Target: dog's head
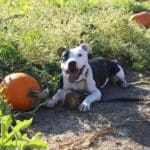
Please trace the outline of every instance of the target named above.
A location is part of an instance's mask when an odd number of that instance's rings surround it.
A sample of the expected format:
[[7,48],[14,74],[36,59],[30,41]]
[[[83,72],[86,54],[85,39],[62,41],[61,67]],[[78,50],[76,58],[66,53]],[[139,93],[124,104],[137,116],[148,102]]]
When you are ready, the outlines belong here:
[[70,49],[62,48],[62,47],[58,49],[58,55],[60,56],[61,60],[61,67],[63,74],[63,75],[67,76],[68,80],[73,83],[79,79],[79,78],[83,73],[87,67],[88,63],[88,54],[90,50],[90,47],[86,44],[85,43],[75,48]]

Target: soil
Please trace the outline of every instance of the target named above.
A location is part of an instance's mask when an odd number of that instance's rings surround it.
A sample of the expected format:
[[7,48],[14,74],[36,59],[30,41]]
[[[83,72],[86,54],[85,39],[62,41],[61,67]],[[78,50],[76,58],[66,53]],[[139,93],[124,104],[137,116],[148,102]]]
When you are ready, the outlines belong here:
[[[101,102],[93,104],[90,112],[82,113],[77,110],[71,110],[59,107],[53,109],[41,108],[37,111],[34,117],[33,124],[28,131],[31,135],[37,132],[43,132],[44,134],[43,139],[47,140],[49,144],[48,150],[55,149],[83,149],[98,150],[96,149],[107,150],[150,150],[150,84],[142,84],[138,85],[132,86],[126,89],[121,89],[120,87],[116,86],[109,85],[102,90],[103,94],[104,102]],[[97,132],[111,125],[115,129],[113,132],[109,132],[101,136],[97,136],[97,138],[94,138],[92,142],[85,146],[85,145],[78,143],[74,143],[74,145],[69,145],[63,148],[59,146],[65,142],[76,139],[80,138],[89,133]],[[106,99],[111,98],[115,98],[117,97],[122,98],[126,97],[133,98],[144,98],[149,101],[139,101],[123,102],[119,102],[105,103]],[[138,81],[140,77],[136,75],[136,73],[127,72],[128,81]]]

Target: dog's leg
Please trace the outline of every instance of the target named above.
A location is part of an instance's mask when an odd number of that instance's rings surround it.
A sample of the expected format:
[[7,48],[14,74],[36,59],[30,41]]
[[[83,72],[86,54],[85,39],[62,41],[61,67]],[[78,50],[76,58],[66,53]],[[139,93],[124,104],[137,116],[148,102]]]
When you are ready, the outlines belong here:
[[85,98],[79,107],[79,110],[83,112],[89,111],[90,110],[90,106],[93,102],[98,101],[102,100],[101,99],[101,92],[97,89],[94,91]]
[[46,107],[51,108],[55,106],[58,102],[64,99],[66,91],[62,89],[59,89],[54,96],[50,99],[48,101],[45,105]]
[[86,82],[87,80],[87,92],[90,93],[89,95],[85,97],[85,98],[79,107],[79,110],[83,112],[91,110],[90,109],[90,107],[93,102],[100,101],[101,99],[102,94],[101,94],[100,90],[96,87],[96,83],[94,79],[93,80],[93,76],[91,68],[89,66],[89,71],[87,75]]
[[129,85],[130,84],[126,81],[125,76],[125,74],[123,69],[119,64],[118,66],[120,70],[120,71],[116,73],[116,75],[119,79],[121,82],[120,86],[123,88],[127,88]]

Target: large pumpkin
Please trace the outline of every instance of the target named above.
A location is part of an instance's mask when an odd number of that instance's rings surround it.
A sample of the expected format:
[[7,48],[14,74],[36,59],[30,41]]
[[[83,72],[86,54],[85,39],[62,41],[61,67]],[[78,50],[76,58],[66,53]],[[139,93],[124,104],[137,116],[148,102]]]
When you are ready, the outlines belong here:
[[9,75],[6,76],[2,82],[2,84],[1,84],[3,89],[2,93],[4,96],[13,107],[14,109],[26,111],[31,109],[32,107],[32,99],[29,95],[30,91],[33,89],[38,91],[42,90],[41,89],[40,85],[36,79],[31,76],[27,74],[23,73],[19,72],[21,73],[13,73]]

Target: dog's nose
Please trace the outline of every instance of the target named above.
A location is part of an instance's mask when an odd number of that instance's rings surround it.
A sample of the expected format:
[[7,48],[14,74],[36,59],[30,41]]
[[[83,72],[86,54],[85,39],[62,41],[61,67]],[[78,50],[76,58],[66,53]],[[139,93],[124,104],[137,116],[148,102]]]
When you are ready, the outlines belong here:
[[69,62],[69,69],[72,70],[76,69],[76,61],[73,61]]

